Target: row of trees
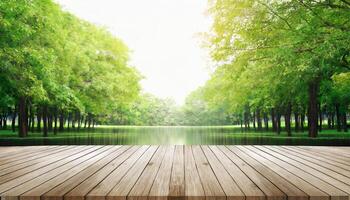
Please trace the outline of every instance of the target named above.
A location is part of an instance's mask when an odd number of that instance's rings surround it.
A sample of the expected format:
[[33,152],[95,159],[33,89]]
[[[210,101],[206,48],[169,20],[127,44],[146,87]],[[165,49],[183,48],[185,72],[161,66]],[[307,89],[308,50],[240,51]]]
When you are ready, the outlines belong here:
[[64,127],[71,128],[92,127],[98,120],[102,120],[116,108],[129,106],[137,97],[140,90],[139,81],[141,77],[137,71],[128,65],[129,51],[125,44],[120,40],[114,37],[106,30],[78,18],[69,13],[62,11],[61,7],[51,0],[11,0],[0,2],[0,120],[0,126],[7,128],[7,120],[11,117],[13,129],[18,122],[19,136],[26,137],[29,131],[43,131],[44,136],[48,136],[48,131],[63,131]]
[[273,130],[277,132],[281,131],[281,116],[284,118],[286,131],[290,136],[292,129],[292,119],[294,117],[295,131],[308,126],[309,137],[316,137],[325,117],[328,117],[329,127],[347,131],[347,116],[350,100],[350,0],[288,0],[284,1],[274,0],[211,0],[210,5],[210,11],[214,20],[211,32],[207,34],[207,45],[211,52],[211,56],[218,64],[215,72],[203,88],[204,101],[213,109],[223,109],[228,113],[234,113],[237,122],[248,128],[253,121],[258,130],[262,130],[263,123],[268,126],[268,121],[272,120]]

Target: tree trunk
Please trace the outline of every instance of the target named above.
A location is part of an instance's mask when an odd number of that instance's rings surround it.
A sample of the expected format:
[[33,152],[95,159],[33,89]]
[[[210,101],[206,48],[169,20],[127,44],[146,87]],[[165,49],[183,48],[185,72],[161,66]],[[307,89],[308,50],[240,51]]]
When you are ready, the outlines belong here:
[[84,124],[84,129],[86,129],[87,128],[88,116],[85,116],[84,119],[85,119]]
[[61,132],[65,131],[64,130],[64,114],[62,110],[60,112],[59,123],[60,121],[59,130]]
[[285,115],[285,125],[286,131],[288,136],[291,136],[291,103],[288,103]]
[[26,100],[27,101],[25,97],[20,97],[19,100],[19,132],[19,137],[23,137],[27,136],[27,117],[26,110],[27,104]]
[[30,129],[32,133],[34,132],[35,128],[35,115],[33,109],[32,110],[32,115],[31,116],[32,120],[30,121],[32,121],[31,128]]
[[1,113],[0,114],[0,129],[4,128],[3,127],[3,117]]
[[304,132],[305,130],[305,115],[303,112],[300,117],[300,123],[301,131]]
[[281,115],[278,111],[277,113],[276,118],[276,130],[278,135],[280,135],[281,131]]
[[319,132],[323,131],[322,130],[323,123],[323,119],[321,105],[319,102],[318,106],[319,120]]
[[309,137],[317,137],[318,133],[318,104],[317,100],[318,90],[319,85],[318,85],[317,81],[316,81],[309,83],[308,90],[309,97],[308,116],[308,120],[309,128],[308,126],[309,133]]
[[44,106],[43,107],[43,113],[42,111],[43,115],[43,136],[46,137],[48,136],[48,109],[46,105]]
[[256,113],[257,123],[257,127],[258,131],[262,131],[262,122],[260,109],[257,109]]
[[81,115],[79,111],[77,111],[76,115],[77,115],[78,129],[78,133],[80,131],[81,125]]
[[76,119],[77,117],[76,112],[72,112],[72,127],[73,131],[75,128]]
[[34,124],[33,118],[34,120],[33,115],[33,106],[29,106],[29,120],[28,127],[29,131],[33,132],[32,127],[33,122]]
[[264,121],[265,131],[268,132],[269,128],[269,119],[267,113],[264,112],[263,116],[264,114]]
[[337,131],[340,132],[341,132],[341,117],[340,110],[340,106],[337,102],[335,105],[336,111],[336,117]]
[[40,107],[38,105],[37,110],[37,132],[41,132],[41,123],[42,111]]
[[3,126],[4,130],[7,130],[7,121],[9,114],[8,110],[5,114],[4,112],[4,118],[3,122],[4,122]]
[[53,131],[53,116],[52,109],[48,109],[48,131],[51,132]]
[[256,130],[256,115],[254,111],[253,112],[253,128],[255,132]]
[[327,123],[328,129],[332,129],[332,113],[330,112],[328,112],[327,117]]
[[26,118],[26,125],[27,131],[26,132],[28,135],[29,129],[30,122],[29,124],[30,121],[29,112],[29,107],[31,107],[30,102],[29,104],[27,101],[25,110]]
[[54,135],[57,135],[57,131],[58,119],[58,112],[56,107],[54,110]]
[[69,133],[70,129],[70,124],[71,118],[71,114],[69,111],[67,121],[67,130]]
[[295,111],[294,114],[295,127],[293,128],[295,128],[295,132],[299,132],[300,122],[299,117],[299,113]]
[[273,107],[271,110],[271,116],[272,124],[272,128],[273,132],[277,132],[277,126],[275,113],[275,109]]
[[90,113],[88,115],[88,129],[92,128],[91,127],[92,117]]
[[15,105],[15,107],[13,111],[12,118],[12,125],[11,123],[12,131],[15,132],[16,130],[15,125],[17,113],[17,105]]
[[343,114],[343,128],[344,132],[348,132],[347,121],[347,115],[345,111]]

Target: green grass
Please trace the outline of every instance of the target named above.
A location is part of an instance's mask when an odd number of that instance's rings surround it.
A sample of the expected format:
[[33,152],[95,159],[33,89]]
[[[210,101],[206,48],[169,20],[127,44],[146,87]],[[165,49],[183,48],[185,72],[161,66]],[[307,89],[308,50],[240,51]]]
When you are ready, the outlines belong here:
[[29,136],[25,138],[18,138],[17,133],[7,130],[0,130],[0,145],[91,145],[89,144],[102,145],[131,144],[213,144],[218,145],[241,144],[272,145],[350,145],[350,133],[338,132],[335,130],[325,130],[319,133],[319,137],[315,138],[309,138],[306,132],[300,133],[292,133],[292,137],[288,137],[283,131],[280,135],[272,132],[241,132],[239,127],[233,126],[187,127],[152,127],[130,126],[101,126],[92,130],[76,131],[59,133],[55,135],[51,132],[48,137],[43,137],[41,133],[29,133]]

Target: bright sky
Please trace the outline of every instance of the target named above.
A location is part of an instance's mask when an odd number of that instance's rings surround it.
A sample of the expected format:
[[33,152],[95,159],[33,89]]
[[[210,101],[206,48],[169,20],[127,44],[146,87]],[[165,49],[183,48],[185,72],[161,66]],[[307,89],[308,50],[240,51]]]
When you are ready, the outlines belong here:
[[197,34],[209,30],[211,20],[209,16],[205,15],[207,0],[56,0],[67,10],[84,19],[99,25],[105,26],[114,34],[125,42],[132,51],[130,64],[136,67],[145,77],[142,83],[143,90],[159,97],[169,97],[174,99],[178,104],[182,104],[185,98],[188,94],[199,86],[204,84],[209,76],[209,69],[208,65],[209,61],[206,51],[200,48],[200,39]]

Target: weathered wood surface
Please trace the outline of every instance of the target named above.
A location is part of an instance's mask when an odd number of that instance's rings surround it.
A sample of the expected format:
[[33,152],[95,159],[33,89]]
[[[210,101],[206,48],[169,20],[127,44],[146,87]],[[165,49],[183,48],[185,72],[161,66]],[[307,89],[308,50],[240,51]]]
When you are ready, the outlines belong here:
[[248,146],[149,146],[51,146],[29,147],[0,147],[0,193],[1,199],[26,200],[153,200],[182,200],[186,199],[201,200],[285,200],[289,199],[296,200],[342,200],[349,199],[350,189],[350,147]]

